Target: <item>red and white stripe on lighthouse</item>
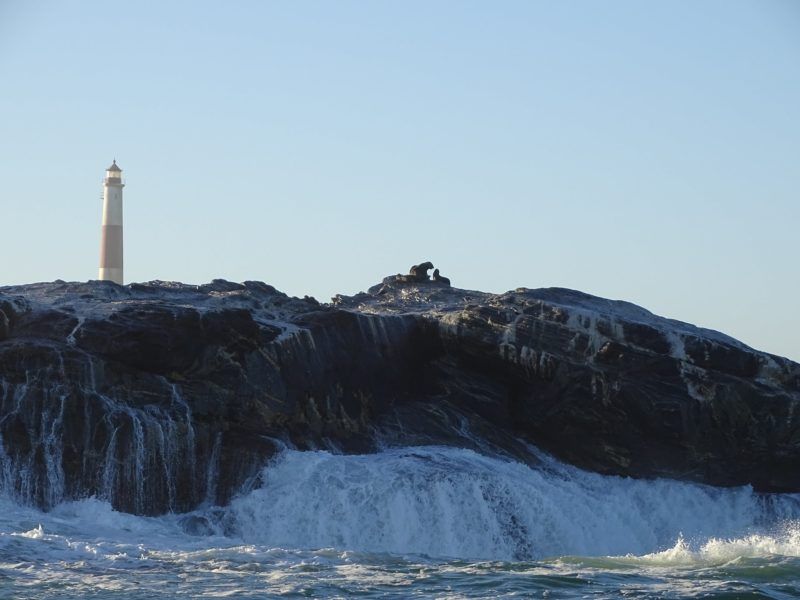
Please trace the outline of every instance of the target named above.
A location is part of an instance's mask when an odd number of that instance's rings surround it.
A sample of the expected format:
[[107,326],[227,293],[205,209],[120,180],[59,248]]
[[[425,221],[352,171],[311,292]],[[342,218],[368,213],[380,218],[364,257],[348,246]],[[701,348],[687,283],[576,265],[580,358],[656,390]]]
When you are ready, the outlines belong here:
[[111,166],[107,168],[104,181],[102,229],[99,272],[99,279],[113,281],[118,284],[123,285],[123,210],[122,191],[123,185],[121,175],[122,171],[114,161]]

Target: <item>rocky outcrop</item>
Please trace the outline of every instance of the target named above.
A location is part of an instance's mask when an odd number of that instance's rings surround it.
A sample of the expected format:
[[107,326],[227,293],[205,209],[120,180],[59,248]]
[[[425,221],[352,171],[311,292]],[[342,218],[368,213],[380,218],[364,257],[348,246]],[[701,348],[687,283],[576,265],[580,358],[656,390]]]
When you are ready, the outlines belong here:
[[450,279],[441,275],[438,268],[433,271],[432,281],[434,282],[449,286],[451,285]]
[[[449,279],[441,275],[438,268],[434,268],[433,262],[427,261],[413,266],[411,266],[407,275],[398,274],[385,277],[380,285],[370,289],[370,293],[374,295],[381,295],[393,286],[402,286],[407,284],[418,285],[440,285],[449,287],[451,283]],[[435,269],[432,277],[428,275],[428,270]]]
[[410,267],[409,274],[406,278],[406,281],[412,283],[429,281],[430,278],[427,272],[434,268],[432,263],[429,260],[420,264]]
[[0,486],[44,508],[64,499],[92,495],[108,498],[118,509],[148,514],[187,510],[203,502],[225,503],[240,487],[250,485],[266,460],[284,445],[366,453],[387,445],[456,444],[533,462],[532,443],[575,465],[604,473],[644,477],[664,476],[722,485],[750,484],[762,491],[800,491],[800,365],[754,350],[722,334],[656,316],[639,307],[563,289],[521,289],[498,295],[462,290],[431,281],[413,282],[389,278],[369,291],[322,305],[311,298],[293,299],[262,283],[216,281],[202,287],[162,282],[121,286],[108,282],[38,284],[0,288],[0,422]]

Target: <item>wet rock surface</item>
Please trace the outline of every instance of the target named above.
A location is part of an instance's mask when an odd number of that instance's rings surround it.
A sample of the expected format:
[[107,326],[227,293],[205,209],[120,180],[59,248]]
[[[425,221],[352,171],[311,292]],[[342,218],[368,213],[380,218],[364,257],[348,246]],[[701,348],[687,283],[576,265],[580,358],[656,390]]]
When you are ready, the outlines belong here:
[[121,287],[109,282],[48,283],[0,288],[0,483],[24,500],[47,508],[64,499],[94,495],[109,499],[118,509],[145,514],[188,510],[202,503],[226,503],[241,487],[254,484],[262,465],[283,446],[367,453],[389,445],[448,444],[533,462],[532,443],[575,465],[602,473],[639,477],[670,477],[719,485],[752,485],[760,491],[800,491],[800,364],[752,349],[723,334],[655,316],[640,307],[564,289],[519,289],[499,295],[463,290],[435,280],[414,281],[392,276],[366,292],[322,305],[312,298],[294,299],[261,282],[234,283],[218,280],[200,287],[159,281]]

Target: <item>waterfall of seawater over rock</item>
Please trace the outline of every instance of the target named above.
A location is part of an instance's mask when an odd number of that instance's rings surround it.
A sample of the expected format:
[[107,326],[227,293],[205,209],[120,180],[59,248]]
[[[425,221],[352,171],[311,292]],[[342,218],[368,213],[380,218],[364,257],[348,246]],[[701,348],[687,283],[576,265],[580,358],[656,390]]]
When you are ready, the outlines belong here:
[[286,450],[262,472],[262,487],[235,500],[229,510],[237,529],[246,541],[271,546],[310,548],[331,547],[364,551],[505,560],[527,560],[566,555],[643,555],[673,547],[679,540],[690,545],[716,539],[745,539],[749,536],[775,536],[800,519],[800,495],[760,496],[748,488],[723,489],[666,480],[637,480],[586,473],[542,455],[542,465],[537,468],[455,447],[418,447],[388,450],[377,454],[352,456]]
[[27,370],[25,382],[0,379],[0,491],[19,502],[49,508],[64,500],[93,496],[106,500],[121,510],[138,513],[190,510],[202,502],[214,500],[216,463],[219,459],[219,437],[200,443],[189,405],[182,396],[180,386],[161,380],[162,389],[154,391],[152,402],[146,403],[117,400],[97,390],[94,360],[87,356],[82,362],[83,376],[74,381],[64,375],[63,358],[44,368]]
[[[192,531],[219,531],[265,545],[305,548],[332,547],[367,551],[518,560],[570,554],[590,555],[645,554],[671,547],[678,540],[742,539],[751,535],[771,535],[800,518],[800,501],[796,495],[761,496],[748,488],[722,489],[664,480],[649,481],[600,476],[569,467],[543,455],[536,467],[455,447],[418,447],[387,450],[370,455],[346,455],[285,449],[261,471],[259,488],[241,492],[227,509],[206,514],[195,510]],[[0,380],[0,490],[16,502],[51,508],[66,500],[95,497],[122,511],[139,513],[184,512],[216,502],[222,445],[221,433],[199,432],[179,385],[162,380],[152,402],[124,402],[98,391],[94,362],[87,356],[77,382],[65,377],[60,360],[39,369],[28,370],[25,381]]]
[[[800,510],[798,495],[757,495],[748,488],[723,489],[665,480],[650,481],[600,476],[568,467],[542,454],[536,467],[460,448],[429,446],[391,449],[366,456],[284,450],[262,470],[258,486],[241,492],[226,509],[194,510],[191,532],[216,532],[271,547],[331,548],[449,557],[525,560],[573,554],[587,556],[644,555],[676,548],[677,541],[696,549],[715,540],[763,540],[790,555],[794,544],[785,532],[796,531]],[[24,380],[0,379],[0,490],[16,502],[51,509],[66,500],[93,497],[122,511],[139,513],[184,512],[215,503],[224,444],[221,433],[198,428],[180,385],[165,379],[155,381],[152,398],[115,398],[97,384],[104,379],[90,356],[74,358],[67,378],[62,354],[54,350],[53,359],[43,366],[26,370]],[[366,321],[360,326],[378,339],[386,334]]]

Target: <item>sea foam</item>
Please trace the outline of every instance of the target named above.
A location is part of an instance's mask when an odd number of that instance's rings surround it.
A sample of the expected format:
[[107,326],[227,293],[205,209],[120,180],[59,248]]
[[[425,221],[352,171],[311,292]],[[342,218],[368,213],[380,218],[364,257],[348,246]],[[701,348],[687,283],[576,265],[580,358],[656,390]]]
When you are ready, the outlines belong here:
[[586,473],[543,456],[543,465],[536,467],[451,447],[418,447],[389,450],[371,455],[338,455],[325,452],[284,451],[262,474],[262,487],[234,500],[230,510],[239,534],[248,542],[295,548],[334,547],[361,551],[504,560],[526,560],[568,555],[595,556],[651,555],[675,550],[678,539],[692,552],[708,555],[717,547],[737,548],[746,553],[756,546],[767,549],[772,539],[776,550],[792,553],[796,540],[784,542],[785,533],[800,516],[800,499],[797,495],[761,496],[748,487],[725,489],[668,480],[637,480]]

